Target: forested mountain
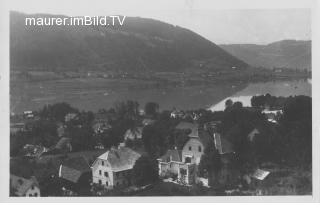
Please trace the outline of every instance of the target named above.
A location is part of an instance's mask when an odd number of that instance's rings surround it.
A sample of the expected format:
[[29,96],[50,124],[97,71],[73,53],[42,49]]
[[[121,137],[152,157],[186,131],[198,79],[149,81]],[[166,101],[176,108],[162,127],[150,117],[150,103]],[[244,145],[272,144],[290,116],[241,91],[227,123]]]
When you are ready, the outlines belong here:
[[162,72],[166,71],[173,72],[196,71],[214,71],[219,69],[230,70],[234,67],[243,68],[249,66],[242,61],[232,56],[214,43],[191,31],[181,27],[172,25],[155,20],[136,17],[126,17],[123,26],[106,27],[100,26],[25,26],[25,17],[66,17],[43,14],[39,14],[31,15],[15,12],[10,12],[10,57],[12,70],[64,71],[84,69],[90,71],[98,70],[101,71],[120,71],[144,73],[147,72]]
[[284,41],[280,41],[265,45],[247,44],[240,44],[220,45],[222,48],[234,56],[240,59],[253,66],[271,68],[278,67],[276,68],[283,67],[293,69],[306,69],[311,70],[311,41],[282,40]]

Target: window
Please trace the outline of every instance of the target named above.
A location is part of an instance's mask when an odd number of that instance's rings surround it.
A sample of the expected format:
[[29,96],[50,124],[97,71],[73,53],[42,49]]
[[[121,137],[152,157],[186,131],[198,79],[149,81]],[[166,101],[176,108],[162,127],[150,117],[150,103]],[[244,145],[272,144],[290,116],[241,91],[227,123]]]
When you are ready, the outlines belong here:
[[191,163],[191,158],[190,157],[186,157],[185,159],[185,163]]
[[100,162],[102,163],[102,166],[104,166],[104,161]]
[[192,149],[191,145],[190,147],[189,145],[189,151],[193,150]]
[[38,195],[38,193],[34,193],[34,196],[37,197]]
[[108,186],[108,181],[106,181],[106,186]]
[[105,177],[108,177],[108,172],[104,172]]
[[32,185],[31,189],[34,190],[34,185]]
[[203,151],[202,150],[201,146],[199,146],[198,149],[199,152]]
[[102,173],[101,169],[100,171],[99,169],[99,175],[103,174]]
[[99,185],[103,184],[102,183],[101,179],[100,181],[99,179]]
[[29,194],[29,197],[33,196],[31,195],[33,194]]

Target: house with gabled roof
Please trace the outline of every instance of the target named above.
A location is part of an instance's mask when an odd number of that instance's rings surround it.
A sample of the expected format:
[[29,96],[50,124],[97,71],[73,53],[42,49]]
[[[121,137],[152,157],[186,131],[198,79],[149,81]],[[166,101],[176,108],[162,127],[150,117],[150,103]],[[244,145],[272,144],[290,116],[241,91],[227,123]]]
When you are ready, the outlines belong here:
[[95,160],[91,167],[92,173],[92,179],[93,183],[101,185],[109,189],[120,187],[125,187],[129,186],[133,183],[132,170],[136,162],[141,156],[139,153],[127,147],[120,146],[117,148],[112,148],[101,155]]
[[35,197],[39,197],[40,195],[40,190],[38,182],[35,177],[30,177],[32,178],[28,179],[11,174],[10,177],[10,195],[15,196],[20,196]]
[[169,149],[164,155],[157,159],[159,164],[159,176],[163,176],[164,177],[174,175],[178,175],[179,171],[179,166],[183,163],[182,160],[182,150],[179,150],[175,148],[176,149]]
[[234,174],[234,168],[230,167],[233,158],[235,153],[234,152],[232,144],[223,136],[215,131],[212,135],[206,130],[199,128],[198,124],[190,123],[186,122],[182,122],[175,128],[182,130],[187,130],[189,139],[183,146],[182,150],[174,149],[175,150],[170,149],[162,156],[158,159],[159,171],[159,175],[163,177],[168,176],[168,174],[177,174],[179,179],[182,175],[182,173],[185,174],[185,179],[187,184],[191,184],[195,182],[197,178],[196,175],[197,168],[200,163],[203,154],[205,149],[210,146],[214,146],[218,152],[221,158],[222,167],[220,172],[218,176],[219,182],[223,184],[227,182],[231,182],[231,179],[234,179],[232,174]]

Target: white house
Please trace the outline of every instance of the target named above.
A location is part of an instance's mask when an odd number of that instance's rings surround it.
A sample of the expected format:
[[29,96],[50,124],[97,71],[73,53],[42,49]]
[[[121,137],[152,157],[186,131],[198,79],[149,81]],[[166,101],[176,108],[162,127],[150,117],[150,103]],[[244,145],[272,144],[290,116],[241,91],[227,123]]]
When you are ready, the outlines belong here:
[[10,174],[10,189],[14,195],[19,196],[33,197],[37,197],[40,196],[40,190],[39,185],[35,177],[31,177],[30,179],[25,179],[25,178]]
[[92,177],[93,183],[97,184],[102,185],[109,189],[112,189],[116,187],[125,187],[129,186],[133,183],[132,174],[132,170],[135,164],[136,160],[138,160],[141,156],[140,154],[126,147],[121,147],[117,148],[112,148],[103,154],[98,157],[91,166],[93,179]]

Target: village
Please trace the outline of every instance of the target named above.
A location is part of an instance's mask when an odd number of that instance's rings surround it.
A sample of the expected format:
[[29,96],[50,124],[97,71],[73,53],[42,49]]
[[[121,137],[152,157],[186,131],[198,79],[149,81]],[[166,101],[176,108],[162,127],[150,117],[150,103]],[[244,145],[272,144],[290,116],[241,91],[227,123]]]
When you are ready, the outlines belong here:
[[243,107],[241,102],[226,101],[225,110],[212,112],[204,109],[185,111],[176,109],[160,111],[158,103],[150,102],[141,109],[138,103],[133,101],[120,102],[108,110],[102,109],[95,113],[80,111],[65,103],[48,105],[37,111],[25,111],[20,115],[12,113],[10,128],[10,195],[35,197],[42,196],[117,196],[208,195],[248,195],[311,194],[311,98],[306,96],[284,97],[275,97],[267,94],[259,96],[254,96],[251,100],[252,107]]

